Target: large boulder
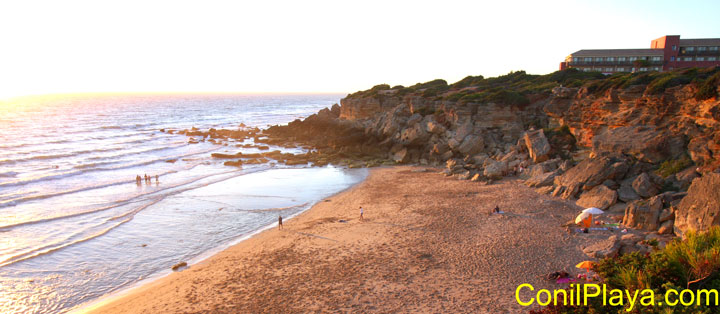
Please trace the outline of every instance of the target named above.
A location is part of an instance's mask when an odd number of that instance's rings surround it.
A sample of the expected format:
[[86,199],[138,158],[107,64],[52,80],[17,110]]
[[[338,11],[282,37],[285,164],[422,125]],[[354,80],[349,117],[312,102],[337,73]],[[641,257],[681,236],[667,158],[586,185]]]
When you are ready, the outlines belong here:
[[485,177],[496,179],[503,176],[507,170],[507,163],[493,160],[494,159],[488,159],[486,161],[483,173]]
[[658,189],[650,177],[647,173],[642,173],[632,182],[632,186],[635,192],[640,196],[644,198],[648,198],[657,195]]
[[720,224],[720,174],[716,173],[708,173],[694,180],[688,190],[687,196],[682,199],[675,214],[674,230],[676,235],[683,236],[688,230],[703,231],[708,230],[711,226]]
[[616,203],[618,197],[617,192],[611,189],[604,185],[598,185],[591,190],[583,193],[582,194],[576,203],[579,206],[587,208],[588,207],[596,207],[605,210]]
[[472,134],[465,137],[463,141],[457,146],[456,150],[464,155],[474,155],[483,151],[484,147],[484,141],[482,137],[477,135]]
[[574,197],[576,192],[581,190],[589,190],[601,184],[608,179],[621,179],[625,174],[629,167],[626,161],[614,158],[606,157],[599,157],[597,158],[589,158],[584,160],[574,167],[565,172],[563,175],[556,177],[554,183],[564,191],[569,191],[566,197]]
[[654,231],[658,229],[660,215],[663,208],[662,196],[656,196],[646,200],[639,200],[631,202],[626,209],[624,218],[623,219],[623,225],[632,228],[650,231]]
[[640,199],[640,197],[631,186],[627,185],[621,185],[619,189],[617,190],[618,196],[619,199],[624,202],[629,202]]
[[550,186],[553,184],[554,180],[558,173],[558,171],[550,171],[552,172],[538,173],[535,174],[525,181],[525,184],[530,187],[537,187]]
[[530,156],[535,163],[546,161],[548,159],[550,151],[550,145],[547,139],[544,134],[543,130],[536,131],[529,131],[524,134],[525,145],[526,145]]
[[597,153],[608,152],[629,154],[642,161],[653,163],[658,163],[664,160],[673,159],[681,155],[685,150],[685,140],[680,136],[671,133],[667,130],[659,127],[650,127],[646,125],[630,125],[614,128],[608,128],[593,137],[592,142],[593,151]]
[[426,132],[420,124],[416,123],[413,126],[403,130],[400,137],[400,143],[411,146],[417,146],[426,143],[429,138],[430,138],[431,134]]
[[616,234],[606,239],[601,241],[584,248],[583,251],[586,255],[592,258],[596,258],[601,259],[607,257],[613,257],[617,256],[621,246],[621,242],[618,238]]
[[410,159],[410,155],[407,149],[408,148],[403,148],[397,152],[393,154],[393,160],[398,163],[407,163]]

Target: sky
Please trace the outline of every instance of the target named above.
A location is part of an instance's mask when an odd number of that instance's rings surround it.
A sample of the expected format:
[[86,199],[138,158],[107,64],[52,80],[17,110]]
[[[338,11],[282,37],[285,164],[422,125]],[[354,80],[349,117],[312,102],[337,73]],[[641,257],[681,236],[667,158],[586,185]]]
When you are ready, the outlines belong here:
[[470,75],[496,76],[519,70],[535,74],[546,74],[557,70],[560,62],[569,54],[580,49],[616,48],[649,48],[650,40],[666,35],[680,35],[684,38],[720,37],[720,1],[449,1],[311,1],[132,1],[65,1],[1,0],[0,5],[0,98],[58,93],[127,92],[235,92],[239,93],[298,92],[329,92],[350,93],[383,83],[406,86],[439,78],[451,83]]

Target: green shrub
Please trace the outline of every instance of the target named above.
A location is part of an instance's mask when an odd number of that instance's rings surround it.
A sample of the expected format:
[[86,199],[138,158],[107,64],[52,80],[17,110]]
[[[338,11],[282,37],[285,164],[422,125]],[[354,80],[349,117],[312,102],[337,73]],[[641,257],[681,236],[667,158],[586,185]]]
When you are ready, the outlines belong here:
[[667,160],[660,164],[659,168],[657,169],[656,173],[664,178],[677,173],[683,170],[692,165],[692,160],[686,155],[684,155],[679,158],[672,160]]

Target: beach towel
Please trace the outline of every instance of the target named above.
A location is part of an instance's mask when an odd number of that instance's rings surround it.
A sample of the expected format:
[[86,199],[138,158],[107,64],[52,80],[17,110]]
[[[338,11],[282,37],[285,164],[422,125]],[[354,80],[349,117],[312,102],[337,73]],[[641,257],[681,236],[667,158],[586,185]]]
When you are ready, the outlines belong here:
[[557,284],[561,284],[573,282],[576,282],[577,280],[573,278],[559,278],[561,279],[557,279],[556,282]]

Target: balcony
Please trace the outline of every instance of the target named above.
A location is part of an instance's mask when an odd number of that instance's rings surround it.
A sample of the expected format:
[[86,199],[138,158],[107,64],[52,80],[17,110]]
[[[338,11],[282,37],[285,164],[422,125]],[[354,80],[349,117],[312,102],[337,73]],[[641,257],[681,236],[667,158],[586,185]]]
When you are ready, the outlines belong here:
[[679,56],[720,56],[720,51],[712,51],[708,50],[704,51],[696,51],[698,50],[692,51],[685,51],[681,50],[679,53]]

